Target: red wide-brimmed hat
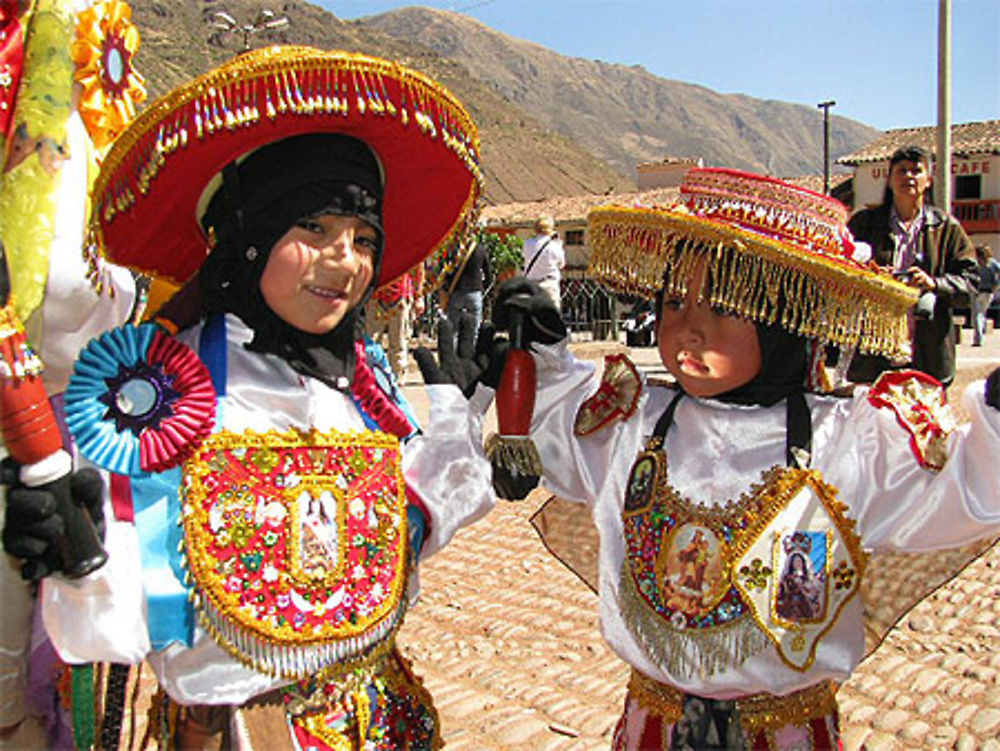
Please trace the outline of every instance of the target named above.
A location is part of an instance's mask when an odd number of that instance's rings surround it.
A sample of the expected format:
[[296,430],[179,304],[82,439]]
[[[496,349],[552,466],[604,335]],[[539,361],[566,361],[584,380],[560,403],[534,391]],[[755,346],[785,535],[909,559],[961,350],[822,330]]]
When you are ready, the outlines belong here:
[[681,201],[671,206],[601,206],[588,213],[591,273],[616,290],[652,297],[665,283],[668,293],[685,294],[701,258],[708,258],[708,272],[702,296],[713,304],[756,322],[781,325],[786,330],[808,338],[894,357],[909,354],[907,311],[916,302],[917,292],[872,263],[855,244],[846,226],[847,208],[834,199],[774,178],[728,169],[700,168],[689,170],[680,188]]
[[94,187],[90,239],[100,252],[114,262],[180,284],[192,277],[210,251],[210,242],[198,219],[198,203],[207,186],[226,164],[266,144],[303,133],[341,133],[363,140],[375,152],[384,173],[383,222],[386,237],[379,284],[390,282],[429,257],[430,276],[452,265],[462,237],[473,228],[482,181],[477,128],[460,102],[448,90],[422,74],[391,61],[358,54],[296,46],[276,46],[247,53],[179,87],[149,106],[117,139],[104,160]]

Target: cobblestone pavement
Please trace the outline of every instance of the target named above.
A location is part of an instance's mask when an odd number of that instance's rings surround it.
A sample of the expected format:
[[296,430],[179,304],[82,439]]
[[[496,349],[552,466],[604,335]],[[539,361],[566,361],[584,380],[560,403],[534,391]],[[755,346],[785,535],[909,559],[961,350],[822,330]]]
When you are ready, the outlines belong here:
[[[628,671],[603,643],[599,630],[597,596],[547,552],[530,523],[530,517],[549,495],[539,488],[521,504],[500,503],[487,518],[460,532],[447,548],[421,566],[422,601],[410,611],[400,636],[400,644],[436,699],[448,749],[486,751],[517,749],[548,751],[606,749],[621,707]],[[1000,751],[1000,545],[993,545],[958,576],[911,610],[839,692],[845,750],[973,749]],[[954,402],[964,385],[1000,362],[1000,333],[992,333],[987,348],[959,347],[960,375],[949,395]],[[900,573],[892,587],[919,587],[945,558],[898,556],[892,562]],[[576,344],[578,355],[596,359],[615,345]],[[655,349],[633,352],[639,364],[655,364]],[[422,409],[417,388],[413,388],[415,407]]]

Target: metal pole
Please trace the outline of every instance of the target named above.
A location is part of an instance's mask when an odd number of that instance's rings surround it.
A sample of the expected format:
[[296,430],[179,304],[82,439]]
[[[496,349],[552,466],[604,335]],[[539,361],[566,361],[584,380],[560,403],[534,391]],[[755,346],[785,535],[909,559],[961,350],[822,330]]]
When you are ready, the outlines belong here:
[[832,100],[818,103],[817,107],[823,109],[824,113],[823,148],[824,188],[824,194],[829,196],[830,190],[830,175],[829,152],[829,109],[837,103]]
[[935,203],[938,207],[947,212],[951,212],[951,90],[950,69],[951,47],[951,0],[939,0],[938,79],[938,118],[935,181],[934,191]]

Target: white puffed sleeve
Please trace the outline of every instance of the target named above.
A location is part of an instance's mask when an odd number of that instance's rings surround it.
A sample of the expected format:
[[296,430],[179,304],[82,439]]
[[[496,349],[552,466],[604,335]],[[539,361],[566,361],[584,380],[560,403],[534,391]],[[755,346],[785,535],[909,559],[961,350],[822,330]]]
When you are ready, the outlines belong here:
[[56,575],[43,579],[40,598],[45,629],[61,659],[70,664],[105,661],[135,664],[141,662],[151,648],[145,616],[138,541],[135,528],[130,522],[112,522],[108,523],[104,546],[108,553],[108,562],[96,571],[83,578],[72,580]]
[[422,557],[428,556],[445,546],[459,528],[480,518],[489,512],[495,503],[491,467],[482,447],[482,419],[492,395],[485,389],[479,390],[472,400],[466,400],[459,389],[452,385],[431,385],[426,388],[431,401],[428,423],[421,434],[410,440],[405,446],[403,464],[407,485],[418,495],[429,515],[429,527],[422,551]]
[[969,422],[954,429],[945,441],[946,462],[939,470],[921,467],[909,433],[891,409],[874,407],[863,392],[845,405],[840,419],[830,421],[834,426],[828,444],[822,437],[814,444],[824,447],[823,456],[816,456],[829,480],[840,489],[840,496],[853,510],[864,545],[877,550],[922,551],[954,547],[1000,533],[1000,412],[985,404],[983,381],[971,384],[964,393],[964,405],[972,417]]

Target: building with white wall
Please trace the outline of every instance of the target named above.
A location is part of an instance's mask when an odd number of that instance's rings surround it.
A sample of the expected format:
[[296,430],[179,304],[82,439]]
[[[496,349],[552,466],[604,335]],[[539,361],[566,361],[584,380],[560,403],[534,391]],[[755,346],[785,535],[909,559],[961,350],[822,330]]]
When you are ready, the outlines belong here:
[[[994,257],[1000,258],[1000,119],[953,125],[951,135],[952,161],[951,165],[952,199],[951,213],[959,220],[974,244],[990,246]],[[854,167],[853,188],[854,210],[876,205],[882,202],[888,172],[888,163],[893,152],[903,146],[918,145],[935,154],[937,127],[893,129],[859,150],[838,159],[837,163]]]

